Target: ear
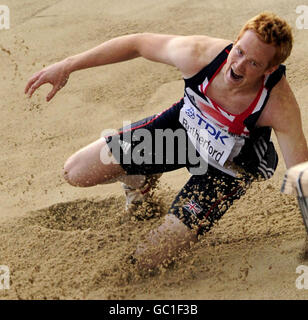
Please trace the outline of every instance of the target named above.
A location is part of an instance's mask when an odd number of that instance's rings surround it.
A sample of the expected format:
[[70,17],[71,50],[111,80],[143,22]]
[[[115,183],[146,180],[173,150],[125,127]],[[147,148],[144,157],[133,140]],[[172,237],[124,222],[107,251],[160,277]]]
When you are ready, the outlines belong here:
[[269,67],[265,72],[265,73],[263,74],[268,75],[272,73],[278,69],[279,65],[277,65],[275,66]]

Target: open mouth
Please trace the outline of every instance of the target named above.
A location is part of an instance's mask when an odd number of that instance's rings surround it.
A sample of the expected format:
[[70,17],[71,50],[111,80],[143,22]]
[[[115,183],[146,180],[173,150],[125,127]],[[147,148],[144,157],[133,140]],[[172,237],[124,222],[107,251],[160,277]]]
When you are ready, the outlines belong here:
[[232,78],[237,81],[241,80],[243,77],[242,75],[239,75],[234,72],[232,68],[231,67],[231,72],[230,70],[231,76]]

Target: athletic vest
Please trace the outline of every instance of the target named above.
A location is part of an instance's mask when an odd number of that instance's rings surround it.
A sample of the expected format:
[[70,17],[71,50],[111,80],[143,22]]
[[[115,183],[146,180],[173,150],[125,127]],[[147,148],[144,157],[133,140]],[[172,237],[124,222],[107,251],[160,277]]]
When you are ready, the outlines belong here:
[[[185,79],[185,89],[183,103],[183,108],[181,109],[179,121],[186,130],[190,139],[202,157],[207,159],[208,163],[224,172],[234,176],[237,172],[229,164],[240,155],[242,149],[246,150],[249,148],[243,148],[245,144],[255,141],[258,136],[262,134],[265,138],[265,145],[270,141],[270,128],[264,128],[257,130],[256,125],[261,113],[265,107],[272,89],[279,81],[285,73],[285,66],[280,65],[278,69],[263,79],[263,83],[252,103],[240,114],[236,115],[228,112],[206,95],[207,88],[226,62],[229,53],[232,48],[232,44],[230,44],[216,56],[214,60],[191,78]],[[256,135],[254,132],[261,132]],[[260,157],[259,162],[263,161]]]

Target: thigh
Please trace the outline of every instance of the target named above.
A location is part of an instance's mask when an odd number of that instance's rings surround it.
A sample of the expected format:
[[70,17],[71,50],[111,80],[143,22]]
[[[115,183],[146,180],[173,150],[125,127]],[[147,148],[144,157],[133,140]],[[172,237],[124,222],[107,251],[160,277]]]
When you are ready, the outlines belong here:
[[251,176],[246,176],[240,179],[235,178],[213,168],[209,166],[208,171],[205,175],[193,175],[179,193],[172,204],[169,212],[175,215],[187,226],[192,229],[196,229],[198,234],[203,234],[211,229],[214,223],[219,220],[230,207],[235,199],[239,199],[243,195],[244,195],[252,180]]

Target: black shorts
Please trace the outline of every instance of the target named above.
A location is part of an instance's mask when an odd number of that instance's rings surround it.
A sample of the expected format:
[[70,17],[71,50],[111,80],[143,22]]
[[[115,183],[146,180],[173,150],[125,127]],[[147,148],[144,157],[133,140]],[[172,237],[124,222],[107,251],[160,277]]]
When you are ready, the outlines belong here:
[[172,106],[172,107],[157,115],[153,115],[134,123],[129,126],[122,127],[116,135],[106,137],[107,144],[113,155],[117,161],[129,175],[134,175],[139,174],[143,175],[161,173],[170,171],[185,167],[189,168],[193,172],[197,172],[197,168],[202,168],[201,173],[206,173],[207,165],[202,159],[190,141],[184,128],[178,120],[180,111],[183,105],[182,101]]
[[[242,174],[240,179],[233,177],[211,166],[204,162],[189,140],[186,131],[178,120],[180,110],[184,104],[182,100],[160,114],[152,116],[134,123],[130,126],[119,129],[118,134],[106,137],[109,148],[115,158],[129,175],[148,175],[170,171],[185,167],[189,170],[192,176],[176,197],[168,212],[174,214],[190,228],[197,228],[199,234],[209,231],[215,221],[219,220],[236,199],[238,199],[244,194],[251,183],[257,176],[249,172]],[[253,168],[252,172],[256,172],[258,163],[252,168],[254,164],[248,161],[249,165],[245,169]],[[241,164],[245,167],[245,155],[240,155]],[[175,138],[170,142],[167,137],[171,135]],[[249,148],[249,155],[255,158]],[[161,132],[166,133],[162,138]],[[272,154],[272,148],[268,151]]]

